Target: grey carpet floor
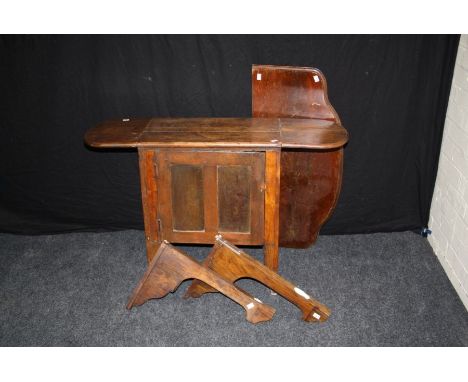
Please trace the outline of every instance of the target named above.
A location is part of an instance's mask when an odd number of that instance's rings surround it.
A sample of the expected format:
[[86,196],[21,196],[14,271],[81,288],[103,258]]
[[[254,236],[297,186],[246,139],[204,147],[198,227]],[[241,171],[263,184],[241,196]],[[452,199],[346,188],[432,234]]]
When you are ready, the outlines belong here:
[[[250,280],[240,280],[237,284],[278,310],[272,321],[255,325],[248,323],[240,306],[219,294],[209,294],[197,299],[181,299],[190,282],[184,282],[176,292],[158,300],[152,300],[130,311],[125,310],[126,300],[145,269],[144,235],[140,230],[104,233],[80,233],[44,236],[23,236],[0,234],[0,346],[468,346],[468,314],[450,283],[426,239],[410,232],[366,235],[321,236],[316,245],[306,250],[281,249],[280,273],[332,309],[332,315],[327,322],[319,324],[302,322],[298,309],[280,296],[271,295],[267,288]],[[185,251],[200,260],[208,253],[209,247],[184,247]],[[250,249],[246,251],[261,260],[261,248]]]

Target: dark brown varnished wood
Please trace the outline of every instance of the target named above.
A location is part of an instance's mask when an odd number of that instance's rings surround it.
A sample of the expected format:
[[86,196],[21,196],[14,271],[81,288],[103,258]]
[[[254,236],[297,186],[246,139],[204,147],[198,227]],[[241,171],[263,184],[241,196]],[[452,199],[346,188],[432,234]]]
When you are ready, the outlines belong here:
[[289,148],[326,149],[340,147],[347,142],[347,131],[333,122],[316,119],[308,119],[304,120],[287,118],[283,119],[275,118],[154,118],[145,120],[121,120],[105,122],[87,131],[84,139],[89,146],[100,148],[135,147],[168,148],[248,148],[255,149],[280,147]]
[[335,121],[340,125],[340,119],[328,99],[326,79],[322,72],[316,68],[262,65],[252,65],[252,72],[252,113],[254,118],[279,118],[312,119]]
[[161,204],[169,207],[171,211],[172,229],[176,231],[204,231],[205,227],[204,202],[205,194],[203,184],[203,166],[199,165],[192,165],[187,164],[173,164],[169,167],[167,176],[169,176],[171,180],[167,187],[171,189],[168,193],[171,199],[167,201],[161,199]]
[[[307,248],[315,242],[322,226],[330,216],[336,206],[341,186],[343,159],[342,149],[325,151],[302,151],[288,152],[282,151],[281,161],[282,171],[280,190],[280,231],[279,242],[281,247]],[[284,170],[288,173],[283,175]]]
[[[305,248],[314,243],[322,226],[331,214],[337,202],[341,186],[343,158],[343,145],[347,142],[347,137],[337,146],[333,145],[304,149],[303,141],[311,138],[309,130],[299,127],[303,124],[307,125],[307,119],[315,124],[315,133],[328,131],[327,139],[333,140],[338,139],[341,123],[338,115],[328,100],[326,79],[318,69],[310,68],[258,65],[252,67],[252,117],[271,118],[276,117],[283,121],[281,129],[282,137],[280,196],[280,222],[279,245],[285,247]],[[297,122],[286,123],[292,119]]]
[[[326,80],[320,71],[310,68],[254,66],[252,72],[253,118],[176,118],[126,119],[106,122],[89,130],[84,139],[92,147],[138,147],[140,154],[140,167],[148,259],[153,257],[162,239],[168,239],[175,242],[198,243],[211,243],[215,234],[220,233],[236,244],[265,244],[265,263],[272,269],[278,269],[278,245],[290,247],[306,247],[314,242],[320,229],[335,207],[341,186],[343,147],[349,137],[327,97]],[[170,169],[164,166],[164,155],[183,155],[174,153],[182,150],[188,151],[179,168]],[[257,165],[234,163],[248,153],[256,156]],[[263,166],[261,175],[258,166]],[[235,169],[228,166],[242,166]]]
[[245,309],[246,318],[249,322],[254,323],[271,320],[275,312],[274,308],[256,299],[227,280],[212,270],[199,264],[199,263],[181,251],[164,241],[160,246],[154,257],[149,264],[147,270],[135,289],[127,304],[127,309],[140,305],[151,299],[164,297],[169,293],[175,291],[182,281],[193,278],[201,281],[228,297],[240,305]]
[[141,189],[146,242],[147,254],[147,260],[150,262],[158,249],[161,242],[161,236],[159,232],[158,222],[157,218],[158,214],[157,208],[158,204],[158,185],[155,181],[156,176],[155,167],[155,151],[139,148],[139,162]]
[[[254,66],[252,72],[253,118],[175,118],[127,119],[105,122],[87,131],[84,139],[88,145],[99,148],[138,148],[142,197],[147,247],[148,268],[128,302],[128,309],[154,298],[161,298],[173,291],[186,279],[195,278],[186,295],[196,297],[205,293],[219,291],[245,308],[247,320],[254,323],[270,320],[276,311],[233,284],[239,278],[249,277],[261,282],[300,308],[306,321],[325,321],[330,315],[329,309],[275,272],[278,268],[279,245],[291,247],[306,247],[314,242],[320,229],[336,204],[341,184],[343,156],[343,145],[348,141],[348,135],[327,97],[327,86],[323,74],[317,69],[263,66]],[[215,246],[203,265],[171,246],[166,240],[189,243],[212,243],[216,234]],[[264,266],[220,237],[219,233],[235,244],[264,244]]]
[[268,150],[265,154],[265,201],[264,246],[264,261],[266,266],[276,271],[279,265],[279,223],[280,177],[280,150]]
[[[315,300],[295,285],[280,276],[232,244],[217,236],[215,244],[212,250],[203,263],[203,265],[221,275],[227,280],[234,282],[239,279],[244,278],[250,278],[260,282],[285,298],[292,303],[299,307],[302,312],[302,316],[303,320],[310,322],[326,321],[330,315],[330,311],[326,306]],[[218,291],[207,284],[199,280],[194,280],[186,292],[185,297],[199,297],[205,293]]]
[[[218,198],[217,199],[218,231],[237,232],[247,233],[251,231],[251,215],[252,208],[251,197],[253,185],[252,184],[252,167],[239,165],[233,166],[227,166],[217,165]],[[260,184],[258,188],[259,201],[258,206],[262,205],[261,191]],[[253,208],[255,214],[255,205]]]
[[[193,151],[181,149],[161,149],[156,152],[157,181],[159,185],[158,216],[160,223],[160,234],[169,242],[196,243],[213,243],[214,236],[219,233],[236,243],[247,245],[258,245],[264,242],[264,171],[265,154],[261,152],[239,151]],[[184,176],[174,176],[182,171]]]

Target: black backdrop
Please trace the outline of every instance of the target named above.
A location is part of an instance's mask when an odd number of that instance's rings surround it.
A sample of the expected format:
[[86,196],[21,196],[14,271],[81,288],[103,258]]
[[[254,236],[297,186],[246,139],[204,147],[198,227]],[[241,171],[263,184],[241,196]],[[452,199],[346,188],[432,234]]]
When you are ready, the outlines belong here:
[[136,151],[98,152],[86,148],[82,142],[85,130],[101,121],[113,118],[163,116],[250,116],[251,101],[250,74],[252,64],[315,66],[323,71],[329,83],[329,96],[350,134],[350,142],[346,148],[343,185],[338,207],[321,233],[351,233],[419,229],[427,224],[436,173],[444,121],[459,36],[326,36],[2,36],[0,40],[1,95],[0,144],[0,231],[32,234],[84,230],[143,228]]

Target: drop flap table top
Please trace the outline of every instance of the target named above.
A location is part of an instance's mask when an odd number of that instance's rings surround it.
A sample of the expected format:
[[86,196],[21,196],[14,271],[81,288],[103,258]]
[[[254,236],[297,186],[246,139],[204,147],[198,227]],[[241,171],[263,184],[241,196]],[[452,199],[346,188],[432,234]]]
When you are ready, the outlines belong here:
[[348,141],[348,133],[338,122],[321,119],[271,118],[152,118],[150,119],[127,119],[108,121],[88,130],[85,136],[85,140],[88,145],[98,148],[153,147],[196,148],[247,148],[274,147],[316,149],[331,149],[343,146]]

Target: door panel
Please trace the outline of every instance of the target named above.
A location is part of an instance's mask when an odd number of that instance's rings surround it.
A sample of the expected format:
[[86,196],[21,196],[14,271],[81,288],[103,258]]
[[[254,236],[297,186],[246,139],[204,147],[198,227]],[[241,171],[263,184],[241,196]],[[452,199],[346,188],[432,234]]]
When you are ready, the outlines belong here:
[[250,232],[251,220],[250,212],[251,206],[250,200],[251,190],[251,167],[247,166],[218,166],[217,170],[218,176],[218,205],[219,231],[224,232]]
[[173,225],[173,230],[186,231],[203,231],[205,227],[204,222],[204,204],[203,175],[202,166],[184,165],[175,164],[170,166],[171,179]]
[[162,238],[170,241],[182,243],[214,243],[214,236],[218,233],[237,244],[263,244],[264,194],[264,152],[160,150],[156,152],[156,162],[158,177],[158,217]]

